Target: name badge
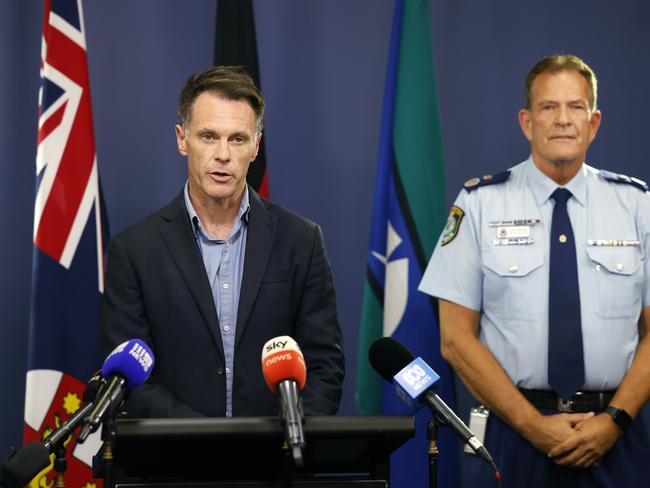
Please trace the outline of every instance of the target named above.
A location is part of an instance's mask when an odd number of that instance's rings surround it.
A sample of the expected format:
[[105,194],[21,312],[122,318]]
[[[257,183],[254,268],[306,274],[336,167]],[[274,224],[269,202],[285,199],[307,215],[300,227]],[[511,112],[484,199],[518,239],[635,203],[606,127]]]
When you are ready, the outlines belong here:
[[497,237],[500,239],[511,239],[526,238],[530,236],[530,226],[526,225],[522,225],[518,226],[503,226],[497,227]]

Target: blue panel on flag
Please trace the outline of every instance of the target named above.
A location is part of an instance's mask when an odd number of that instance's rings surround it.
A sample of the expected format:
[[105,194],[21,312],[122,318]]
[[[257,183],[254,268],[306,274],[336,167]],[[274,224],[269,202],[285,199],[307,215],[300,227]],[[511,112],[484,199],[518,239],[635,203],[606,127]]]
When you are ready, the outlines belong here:
[[58,85],[53,82],[48,78],[43,78],[42,82],[43,84],[43,96],[41,108],[42,112],[44,112],[55,102],[64,94],[64,90]]
[[101,366],[102,360],[99,342],[99,324],[102,296],[99,289],[97,250],[95,222],[95,213],[93,209],[89,217],[70,268],[66,269],[40,250],[35,247],[34,264],[34,278],[31,317],[30,340],[31,344],[28,369],[55,369],[85,380]]
[[55,13],[67,21],[71,25],[80,31],[81,30],[80,23],[79,15],[78,6],[76,2],[71,2],[68,0],[51,0],[51,11]]

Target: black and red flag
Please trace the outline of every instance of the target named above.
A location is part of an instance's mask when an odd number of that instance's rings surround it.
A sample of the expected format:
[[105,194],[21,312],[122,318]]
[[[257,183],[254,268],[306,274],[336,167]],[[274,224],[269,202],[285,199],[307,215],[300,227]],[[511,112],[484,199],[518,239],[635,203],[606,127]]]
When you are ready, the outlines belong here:
[[[254,16],[252,0],[218,0],[214,65],[243,65],[255,82],[257,86],[261,89],[258,61]],[[262,197],[268,197],[268,178],[266,165],[265,146],[264,138],[262,138],[259,152],[255,162],[250,165],[247,177],[248,182]]]

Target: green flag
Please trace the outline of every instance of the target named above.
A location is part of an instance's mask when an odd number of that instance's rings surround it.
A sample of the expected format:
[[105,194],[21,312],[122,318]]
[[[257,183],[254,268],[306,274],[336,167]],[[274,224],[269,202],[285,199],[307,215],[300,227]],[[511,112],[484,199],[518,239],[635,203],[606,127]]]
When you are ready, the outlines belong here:
[[[439,392],[447,403],[454,404],[454,390],[448,366],[441,356],[435,303],[431,298],[416,290],[446,219],[446,205],[440,124],[432,59],[430,25],[430,8],[428,0],[397,0],[394,16],[385,89],[368,264],[364,293],[357,375],[356,395],[359,408],[364,414],[397,413],[408,411],[389,384],[383,382],[368,363],[368,348],[373,341],[382,336],[392,336],[426,361],[441,376]],[[425,486],[427,473],[426,444],[426,422],[431,416],[429,411],[418,415],[417,438],[409,442],[393,456],[391,470],[394,487]],[[441,431],[439,444],[441,455],[439,475],[442,486],[456,486],[458,459],[457,445],[452,433],[445,429]]]

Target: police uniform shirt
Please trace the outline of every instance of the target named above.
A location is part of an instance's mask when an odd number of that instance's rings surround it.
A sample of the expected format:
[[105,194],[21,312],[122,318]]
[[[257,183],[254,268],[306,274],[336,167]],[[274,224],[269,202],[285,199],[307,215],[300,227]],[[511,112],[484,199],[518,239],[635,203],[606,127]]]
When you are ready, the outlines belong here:
[[[547,389],[548,317],[550,228],[554,202],[549,198],[558,185],[542,173],[530,158],[511,169],[506,181],[497,183],[470,181],[459,195],[420,284],[421,291],[480,312],[480,339],[494,355],[514,383],[521,388]],[[638,320],[643,307],[650,305],[650,193],[645,192],[643,182],[592,168],[585,164],[573,179],[565,186],[574,196],[566,203],[576,241],[586,379],[583,390],[615,390],[630,365],[638,342]]]

